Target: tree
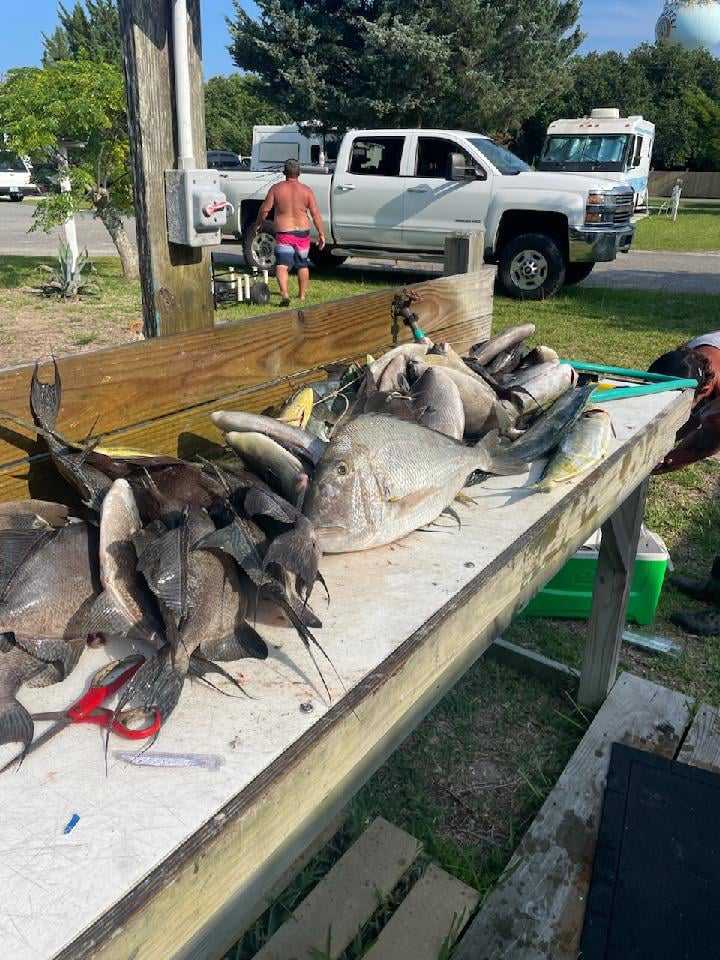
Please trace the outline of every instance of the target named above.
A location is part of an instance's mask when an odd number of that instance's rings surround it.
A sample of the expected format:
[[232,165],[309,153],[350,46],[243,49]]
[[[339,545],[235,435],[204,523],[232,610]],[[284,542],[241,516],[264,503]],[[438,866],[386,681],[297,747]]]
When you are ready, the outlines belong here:
[[239,154],[250,154],[252,142],[252,127],[257,124],[277,124],[289,122],[288,115],[263,97],[256,79],[250,75],[233,74],[227,77],[217,76],[210,79],[205,86],[206,135],[208,149],[227,149]]
[[44,46],[43,66],[69,59],[122,65],[122,44],[116,0],[77,0],[70,10],[61,1],[58,5],[59,25],[51,35],[42,34]]
[[715,171],[720,169],[720,101],[711,98],[702,89],[696,88],[687,92],[684,99],[688,117],[695,128],[696,146],[694,158],[695,162],[700,169]]
[[38,203],[34,217],[34,228],[48,229],[62,223],[89,201],[96,217],[106,226],[120,257],[124,275],[129,278],[138,276],[137,258],[121,218],[132,211],[132,183],[130,174],[123,77],[118,68],[111,64],[80,61],[63,61],[43,68],[21,68],[10,71],[0,89],[0,126],[5,132],[10,150],[29,155],[56,150],[61,140],[84,144],[71,152],[69,175],[71,183],[71,192],[48,195]]
[[260,19],[254,19],[235,1],[235,18],[228,21],[232,41],[230,50],[238,66],[256,73],[268,99],[288,112],[294,121],[320,120],[325,128],[401,124],[444,127],[465,126],[507,137],[545,100],[565,89],[564,65],[583,39],[577,25],[580,0],[410,0],[304,0],[258,0]]
[[720,102],[720,60],[705,51],[689,51],[676,46],[660,46],[644,44],[625,55],[616,52],[594,53],[575,58],[570,65],[571,84],[566,93],[549,101],[524,126],[517,148],[530,160],[539,153],[548,124],[554,119],[585,116],[595,107],[618,107],[624,115],[641,114],[656,124],[657,131],[653,162],[659,168],[707,167],[708,158],[704,150],[704,112],[699,100],[693,99],[694,111],[689,112],[688,98],[698,91],[716,105]]

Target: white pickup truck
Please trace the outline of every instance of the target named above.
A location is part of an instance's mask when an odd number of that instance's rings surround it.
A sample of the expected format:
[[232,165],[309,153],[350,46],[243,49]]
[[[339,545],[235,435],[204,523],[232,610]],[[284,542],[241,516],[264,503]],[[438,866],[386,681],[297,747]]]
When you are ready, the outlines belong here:
[[[614,260],[619,251],[628,251],[633,239],[633,190],[595,175],[535,172],[509,151],[481,134],[446,130],[352,130],[342,140],[334,168],[303,168],[302,180],[314,190],[326,226],[327,246],[321,257],[315,250],[314,261],[339,262],[349,256],[379,257],[436,261],[442,257],[446,235],[485,227],[485,260],[498,263],[500,284],[511,297],[539,299],[554,295],[563,285],[577,283],[589,276],[595,262]],[[221,187],[234,207],[225,230],[242,239],[248,264],[266,270],[274,265],[273,225],[265,223],[257,232],[253,226],[261,203],[271,185],[281,177],[280,172],[221,173]]]
[[6,196],[17,202],[21,202],[26,195],[39,194],[39,188],[31,182],[31,167],[24,159],[8,151],[0,150],[0,196]]

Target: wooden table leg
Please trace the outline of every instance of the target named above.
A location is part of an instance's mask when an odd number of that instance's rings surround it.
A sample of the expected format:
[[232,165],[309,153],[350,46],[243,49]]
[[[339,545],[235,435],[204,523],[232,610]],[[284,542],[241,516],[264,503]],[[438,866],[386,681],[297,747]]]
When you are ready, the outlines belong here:
[[645,480],[602,526],[602,539],[593,596],[593,603],[588,637],[581,674],[578,698],[581,705],[597,707],[604,701],[615,680],[631,582],[649,481]]

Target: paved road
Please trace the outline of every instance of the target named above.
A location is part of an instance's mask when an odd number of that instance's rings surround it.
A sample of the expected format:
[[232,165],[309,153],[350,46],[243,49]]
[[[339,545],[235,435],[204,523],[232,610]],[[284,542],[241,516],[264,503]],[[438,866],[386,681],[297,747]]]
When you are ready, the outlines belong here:
[[[597,265],[590,278],[584,283],[588,286],[666,291],[673,293],[695,293],[720,294],[720,253],[690,253],[633,251],[627,255],[621,255],[615,263]],[[0,200],[0,254],[33,255],[54,255],[57,251],[61,231],[54,231],[50,234],[27,232],[31,222],[34,205],[27,202],[21,204]],[[97,256],[114,254],[114,248],[104,227],[87,214],[78,217],[78,234],[81,248],[87,247],[91,254]],[[372,266],[379,269],[394,268],[391,262],[354,259],[348,263],[348,268]],[[223,251],[234,251],[240,248],[235,244],[223,243]],[[127,226],[134,238],[134,221],[130,220]],[[432,265],[418,265],[424,270],[433,270]],[[404,269],[416,269],[415,265],[403,264]]]

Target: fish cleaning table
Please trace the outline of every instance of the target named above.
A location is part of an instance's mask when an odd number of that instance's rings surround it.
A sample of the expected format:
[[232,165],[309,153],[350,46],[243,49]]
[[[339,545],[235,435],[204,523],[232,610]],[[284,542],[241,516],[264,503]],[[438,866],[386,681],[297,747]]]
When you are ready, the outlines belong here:
[[[221,755],[225,762],[218,770],[134,768],[111,757],[106,776],[100,735],[86,726],[69,729],[0,782],[3,803],[0,932],[3,955],[18,960],[46,958],[129,958],[212,957],[223,951],[266,891],[437,701],[458,680],[520,607],[550,578],[587,537],[629,498],[637,506],[636,490],[670,446],[689,409],[689,397],[668,393],[609,404],[616,433],[612,455],[584,479],[545,495],[522,491],[528,478],[493,479],[471,491],[478,506],[460,508],[463,528],[431,535],[417,533],[392,546],[361,554],[325,557],[322,568],[333,600],[327,610],[314,595],[325,625],[318,635],[349,690],[345,694],[326,669],[334,703],[326,704],[315,671],[292,631],[278,625],[262,629],[274,648],[268,662],[243,661],[243,683],[253,699],[227,699],[198,684],[188,686],[156,749]],[[61,685],[21,693],[30,709],[59,709],[81,692],[90,670],[114,652],[89,650],[78,669]],[[74,813],[81,818],[71,833],[62,831]]]
[[[464,526],[431,535],[416,533],[397,544],[363,554],[326,557],[321,565],[333,600],[326,608],[319,588],[312,598],[325,624],[317,634],[345,682],[346,692],[325,666],[334,699],[328,705],[316,672],[294,632],[278,624],[260,627],[273,649],[269,660],[230,665],[254,699],[232,699],[190,682],[154,750],[220,755],[224,763],[217,770],[133,767],[113,758],[112,749],[128,749],[127,742],[113,741],[106,775],[101,737],[93,727],[71,727],[0,780],[3,816],[0,828],[0,957],[16,960],[160,960],[219,957],[264,907],[266,897],[326,830],[352,796],[591,533],[605,523],[595,604],[580,692],[585,702],[601,702],[613,681],[623,622],[629,569],[642,513],[646,478],[670,447],[691,406],[689,395],[667,393],[608,404],[617,434],[611,456],[584,479],[543,496],[522,490],[528,478],[494,479],[476,488],[477,506],[458,507]],[[269,315],[212,331],[179,335],[63,359],[60,364],[64,390],[58,429],[75,440],[101,430],[110,444],[190,457],[199,452],[211,456],[219,437],[208,416],[216,408],[258,411],[288,395],[294,384],[316,380],[322,364],[381,351],[390,344],[392,289],[312,308]],[[428,335],[461,348],[490,336],[494,267],[414,285],[413,308]],[[69,497],[41,446],[20,428],[0,425],[0,500]],[[127,647],[110,644],[102,650],[89,650],[66,682],[40,690],[22,689],[20,697],[32,711],[61,709],[80,695],[93,671],[109,658],[127,655]],[[0,408],[26,418],[31,366],[0,372]]]

